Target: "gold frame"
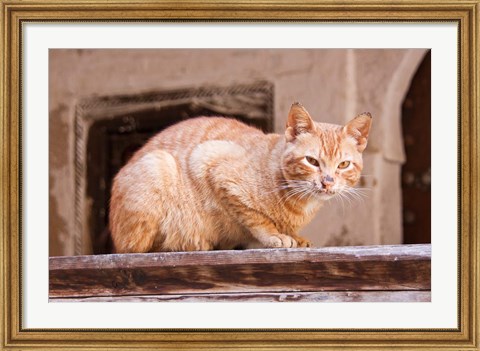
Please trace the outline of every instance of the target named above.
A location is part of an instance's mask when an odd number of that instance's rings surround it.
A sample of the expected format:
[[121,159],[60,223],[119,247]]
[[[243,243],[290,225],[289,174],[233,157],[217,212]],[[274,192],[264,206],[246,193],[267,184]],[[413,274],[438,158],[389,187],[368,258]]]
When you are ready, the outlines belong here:
[[[129,348],[138,350],[155,349],[205,349],[216,348],[241,349],[364,349],[387,350],[394,348],[432,350],[480,350],[479,289],[480,256],[479,233],[479,168],[480,132],[479,105],[480,100],[479,67],[479,30],[480,0],[395,0],[385,3],[381,0],[364,0],[338,3],[334,0],[275,0],[271,1],[235,0],[228,2],[217,2],[213,0],[189,0],[174,2],[155,0],[122,2],[115,0],[0,0],[1,6],[1,119],[1,205],[2,217],[0,249],[2,268],[0,348],[5,349],[85,349],[92,350]],[[136,20],[181,21],[199,20],[238,21],[255,20],[373,22],[401,21],[420,22],[453,22],[459,25],[459,130],[461,134],[459,175],[461,180],[458,194],[461,205],[459,213],[459,309],[458,328],[422,330],[231,330],[226,331],[208,330],[27,330],[21,326],[21,266],[20,262],[21,232],[20,160],[21,144],[21,45],[22,23],[41,21],[132,21]]]

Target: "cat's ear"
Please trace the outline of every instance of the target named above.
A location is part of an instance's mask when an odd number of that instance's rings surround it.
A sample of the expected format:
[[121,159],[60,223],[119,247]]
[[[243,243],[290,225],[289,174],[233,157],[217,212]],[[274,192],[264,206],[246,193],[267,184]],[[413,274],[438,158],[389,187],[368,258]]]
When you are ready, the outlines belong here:
[[357,148],[359,152],[363,152],[367,145],[368,137],[372,121],[372,117],[370,113],[366,112],[359,115],[349,122],[344,128],[344,133],[349,137],[353,138],[357,143]]
[[285,134],[287,142],[294,140],[299,134],[312,132],[315,130],[315,126],[314,122],[304,107],[300,103],[296,102],[291,107],[288,117],[287,121]]

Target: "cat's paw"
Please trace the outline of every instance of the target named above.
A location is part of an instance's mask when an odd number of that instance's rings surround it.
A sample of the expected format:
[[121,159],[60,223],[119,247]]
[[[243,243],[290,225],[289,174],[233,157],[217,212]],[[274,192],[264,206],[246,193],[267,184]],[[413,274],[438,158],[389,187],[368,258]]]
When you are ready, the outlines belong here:
[[297,237],[296,239],[297,243],[297,247],[312,247],[311,241],[307,239],[302,237]]
[[269,237],[267,244],[267,247],[272,248],[292,248],[297,247],[297,241],[293,238],[290,236],[282,234],[277,234]]

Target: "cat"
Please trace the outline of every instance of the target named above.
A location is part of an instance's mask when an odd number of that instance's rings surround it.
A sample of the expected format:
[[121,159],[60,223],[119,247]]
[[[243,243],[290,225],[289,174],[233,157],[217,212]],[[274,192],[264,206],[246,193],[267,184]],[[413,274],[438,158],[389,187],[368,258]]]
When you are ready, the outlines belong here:
[[222,117],[198,117],[181,122],[162,131],[150,139],[128,162],[114,178],[110,206],[110,229],[116,253],[136,253],[162,251],[184,251],[226,249],[241,247],[285,248],[311,246],[310,241],[297,234],[313,217],[325,201],[352,187],[358,182],[363,167],[362,153],[366,147],[372,119],[369,113],[360,114],[344,126],[315,122],[301,104],[295,102],[290,109],[284,135],[268,134],[235,120]]

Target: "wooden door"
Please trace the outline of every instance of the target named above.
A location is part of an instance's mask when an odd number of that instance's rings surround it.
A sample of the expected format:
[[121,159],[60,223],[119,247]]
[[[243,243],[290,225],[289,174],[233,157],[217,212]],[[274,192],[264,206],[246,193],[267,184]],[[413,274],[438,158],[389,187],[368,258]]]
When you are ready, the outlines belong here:
[[403,223],[404,237],[404,244],[431,243],[431,140],[431,52],[429,51],[424,58],[414,77],[402,107],[402,125],[406,156],[406,162],[402,168]]

